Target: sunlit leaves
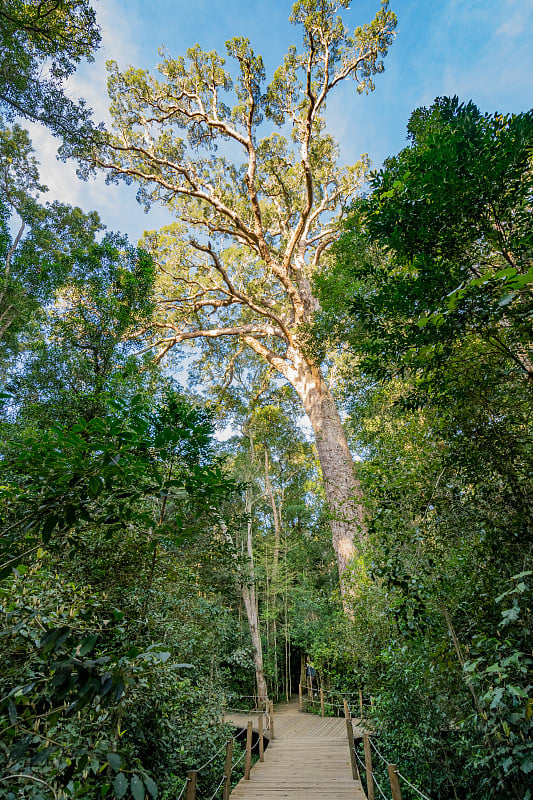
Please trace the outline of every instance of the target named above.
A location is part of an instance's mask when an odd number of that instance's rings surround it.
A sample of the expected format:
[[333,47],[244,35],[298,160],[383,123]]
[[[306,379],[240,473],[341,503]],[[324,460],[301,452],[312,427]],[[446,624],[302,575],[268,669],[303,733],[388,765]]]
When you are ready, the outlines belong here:
[[[103,167],[111,180],[135,180],[139,186],[138,199],[148,207],[154,202],[164,202],[180,220],[179,225],[158,235],[150,235],[149,248],[160,269],[157,322],[150,341],[161,357],[183,339],[197,338],[195,331],[212,330],[214,335],[256,335],[270,348],[283,354],[284,325],[299,325],[314,303],[306,297],[305,284],[298,289],[301,273],[313,272],[322,254],[335,238],[346,203],[360,187],[367,168],[366,158],[353,167],[339,167],[337,143],[324,132],[323,112],[326,98],[337,82],[353,76],[361,89],[372,89],[370,77],[382,69],[380,62],[394,36],[395,16],[384,2],[372,23],[349,35],[335,5],[312,2],[296,3],[292,19],[305,30],[302,51],[292,47],[267,87],[263,62],[244,36],[227,41],[228,65],[221,55],[195,46],[176,59],[163,51],[158,77],[132,67],[121,73],[116,64],[109,64],[114,131],[103,135],[101,146],[78,154],[88,170]],[[290,134],[279,129],[290,123]],[[247,324],[258,328],[243,330]]]

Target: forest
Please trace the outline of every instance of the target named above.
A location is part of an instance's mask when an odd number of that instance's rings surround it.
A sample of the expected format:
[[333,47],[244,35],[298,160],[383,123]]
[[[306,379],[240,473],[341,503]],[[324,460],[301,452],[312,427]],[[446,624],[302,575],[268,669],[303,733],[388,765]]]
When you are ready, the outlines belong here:
[[[213,758],[198,784],[198,800],[213,798],[230,730],[223,710],[297,697],[309,656],[326,696],[325,715],[343,714],[331,698],[362,697],[373,740],[433,800],[533,800],[533,732],[533,111],[510,114],[480,108],[467,97],[444,96],[411,111],[405,147],[372,169],[367,158],[347,166],[326,120],[326,104],[345,81],[361,96],[373,92],[398,29],[387,0],[376,1],[375,16],[351,32],[344,21],[349,0],[296,0],[289,12],[294,43],[272,75],[247,38],[235,37],[220,54],[194,45],[182,56],[162,51],[155,71],[108,62],[110,122],[103,123],[66,86],[82,62],[92,64],[101,42],[98,5],[90,0],[2,0],[0,9],[0,799],[177,800],[189,770]],[[175,221],[133,241],[106,227],[103,214],[49,199],[28,127],[38,123],[54,136],[59,153],[88,182],[95,174],[127,187],[147,210],[165,208]],[[416,790],[404,787],[403,800],[416,800]]]

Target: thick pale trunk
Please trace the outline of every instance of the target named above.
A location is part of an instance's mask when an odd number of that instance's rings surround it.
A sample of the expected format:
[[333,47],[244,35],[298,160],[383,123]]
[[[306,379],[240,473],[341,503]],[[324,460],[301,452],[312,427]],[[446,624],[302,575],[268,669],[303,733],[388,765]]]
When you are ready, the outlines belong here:
[[360,484],[354,473],[354,464],[335,402],[318,368],[311,365],[298,353],[292,353],[292,361],[296,368],[290,379],[301,399],[312,426],[323,477],[326,498],[331,516],[332,541],[336,553],[341,581],[341,588],[343,588],[343,576],[349,563],[357,552],[357,544],[366,534],[364,511]]

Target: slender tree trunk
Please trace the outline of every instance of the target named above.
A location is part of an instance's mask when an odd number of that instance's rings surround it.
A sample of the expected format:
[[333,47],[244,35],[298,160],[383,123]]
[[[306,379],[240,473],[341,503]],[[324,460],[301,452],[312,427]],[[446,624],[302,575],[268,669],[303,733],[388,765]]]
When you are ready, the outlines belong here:
[[269,497],[272,509],[274,530],[274,545],[272,569],[273,583],[273,591],[277,592],[277,584],[280,547],[281,509],[278,509],[274,495],[270,478],[270,466],[267,449],[265,445],[264,459],[265,479],[266,490]]
[[253,656],[256,678],[257,691],[260,704],[265,702],[268,695],[267,686],[264,672],[262,646],[259,625],[259,619],[255,586],[243,584],[242,589],[242,595],[247,616],[249,629],[252,642],[253,652]]
[[285,573],[285,592],[284,601],[285,623],[285,676],[286,696],[287,702],[289,702],[291,693],[291,673],[290,650],[289,624],[288,607],[288,580],[287,557],[287,540],[285,535],[284,563]]
[[269,497],[272,509],[274,532],[274,543],[272,567],[271,589],[272,593],[272,623],[274,659],[274,677],[276,692],[277,696],[279,692],[278,650],[277,643],[277,604],[279,569],[280,540],[281,526],[281,508],[278,509],[270,478],[270,466],[267,449],[265,445],[264,456],[265,484],[267,493]]
[[242,596],[247,616],[253,651],[253,658],[256,676],[257,691],[260,705],[265,702],[268,696],[267,686],[264,672],[263,655],[259,623],[258,601],[256,593],[252,535],[252,529],[251,512],[252,508],[251,493],[246,491],[246,510],[248,514],[247,539],[247,550],[249,562],[249,576],[243,575],[242,586]]
[[313,429],[323,478],[326,498],[331,518],[332,541],[336,553],[341,581],[341,590],[344,591],[343,576],[349,563],[355,555],[358,549],[357,544],[366,536],[365,514],[362,502],[362,491],[354,470],[354,464],[335,402],[319,369],[306,361],[300,353],[293,352],[292,359],[296,369],[287,376],[300,397]]
[[265,594],[266,616],[266,636],[267,652],[270,652],[270,631],[271,627],[270,622],[270,590],[269,567],[268,569],[269,562],[268,558],[269,554],[268,547],[268,543],[265,546],[265,569],[266,587]]

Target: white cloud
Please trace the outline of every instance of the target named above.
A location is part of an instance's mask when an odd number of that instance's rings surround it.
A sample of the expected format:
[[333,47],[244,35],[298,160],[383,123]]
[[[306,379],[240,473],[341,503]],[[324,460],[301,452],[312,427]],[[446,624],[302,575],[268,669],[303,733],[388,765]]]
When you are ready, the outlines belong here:
[[28,130],[40,164],[40,172],[41,180],[49,189],[48,193],[42,196],[42,200],[57,200],[79,206],[79,190],[78,186],[80,182],[76,176],[74,163],[65,164],[57,161],[56,155],[59,143],[57,139],[51,135],[49,131],[41,125],[34,123],[24,122]]
[[[57,159],[57,152],[60,142],[43,126],[23,121],[23,125],[28,129],[40,164],[41,180],[50,190],[42,197],[43,201],[58,201],[81,207],[84,211],[97,210],[108,227],[128,233],[133,241],[139,238],[145,229],[158,227],[168,222],[168,215],[161,211],[147,217],[135,199],[135,191],[133,187],[106,185],[104,176],[82,182],[76,175],[76,163],[72,161],[65,163]],[[102,33],[102,43],[93,63],[82,64],[66,84],[65,91],[73,100],[83,97],[94,112],[94,120],[109,122],[106,60],[111,59],[118,61],[122,66],[137,61],[138,51],[131,29],[118,0],[102,0],[97,6],[97,14]]]
[[524,32],[526,19],[523,13],[516,12],[513,16],[501,25],[496,32],[496,35],[514,38],[520,35]]
[[67,93],[74,99],[82,96],[93,110],[95,119],[110,122],[107,83],[108,75],[106,65],[107,60],[117,61],[122,66],[132,63],[136,63],[138,58],[138,50],[132,29],[118,0],[106,0],[99,3],[97,7],[97,20],[101,28],[101,34],[102,38],[100,47],[96,53],[94,62],[82,65],[67,82]]
[[134,188],[123,185],[106,185],[104,176],[100,175],[87,181],[80,180],[76,174],[76,165],[74,161],[63,162],[57,158],[58,140],[43,126],[31,123],[27,125],[40,165],[41,181],[47,186],[49,191],[41,196],[41,202],[56,201],[80,207],[85,212],[96,210],[108,228],[129,234],[131,240],[135,242],[145,229],[159,227],[168,222],[167,216],[160,212],[147,217],[136,201]]

